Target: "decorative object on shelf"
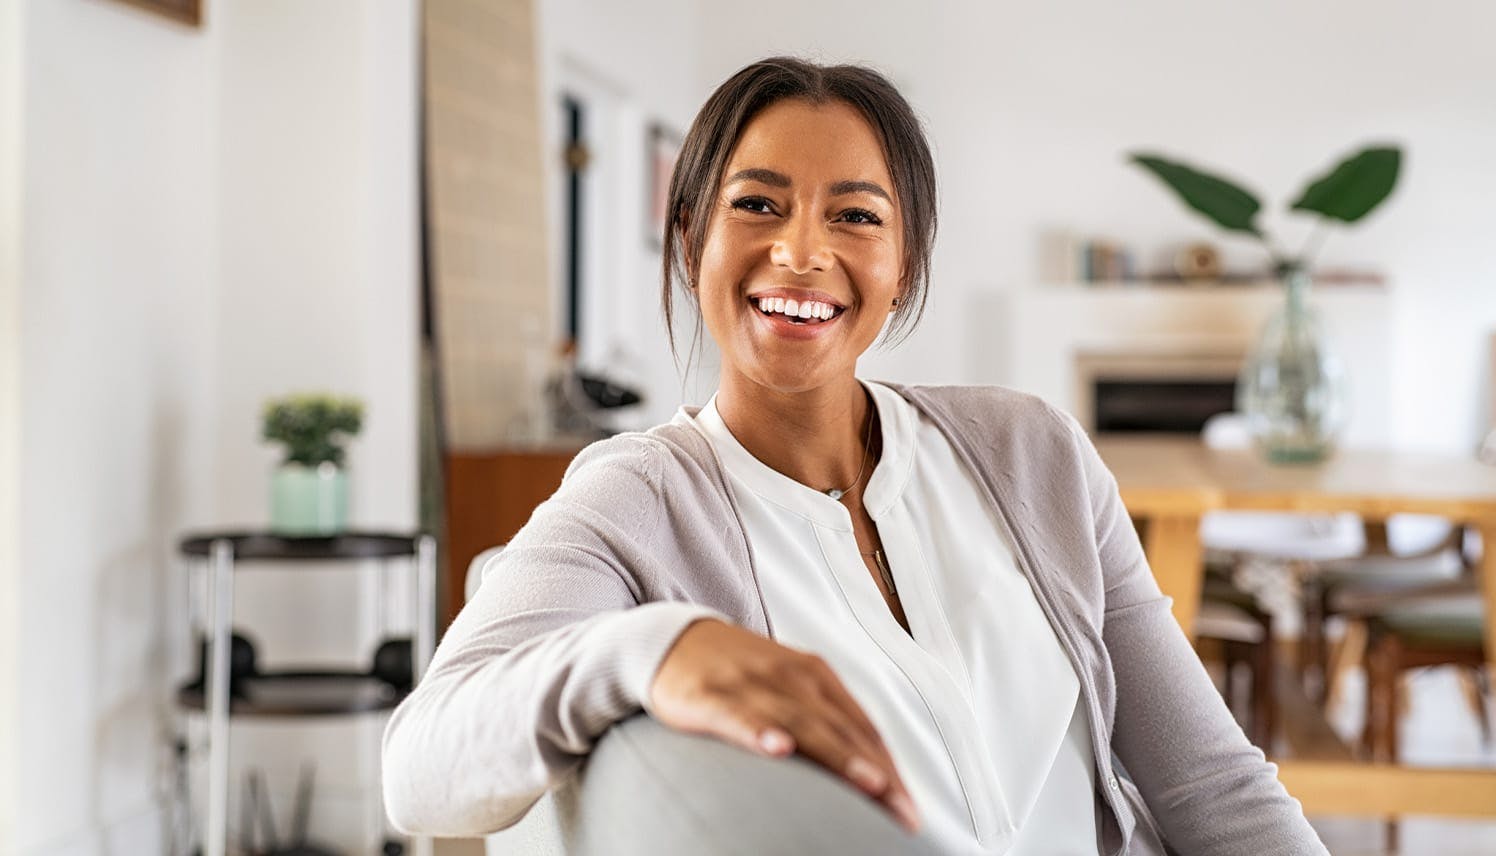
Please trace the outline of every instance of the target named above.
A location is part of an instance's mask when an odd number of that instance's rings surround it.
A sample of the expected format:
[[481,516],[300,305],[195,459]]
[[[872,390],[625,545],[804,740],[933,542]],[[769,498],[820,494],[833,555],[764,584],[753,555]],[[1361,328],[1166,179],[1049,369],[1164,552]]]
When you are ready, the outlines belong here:
[[1067,229],[1051,228],[1040,231],[1039,270],[1041,279],[1052,284],[1112,282],[1130,282],[1139,279],[1133,248],[1116,241],[1103,238],[1084,238]]
[[[252,641],[247,635],[233,630],[230,636],[229,675],[230,696],[242,698],[245,694],[245,681],[259,675],[256,650]],[[184,690],[195,693],[200,697],[206,690],[208,677],[209,641],[206,636],[198,635],[198,668],[195,678],[184,686]]]
[[550,422],[559,437],[590,441],[611,436],[616,433],[600,420],[601,412],[636,405],[644,400],[639,393],[604,376],[582,371],[576,364],[575,342],[569,340],[561,346],[546,387],[550,411]]
[[385,638],[375,651],[369,671],[370,675],[386,682],[399,691],[407,692],[414,686],[414,658],[413,641],[410,637]]
[[263,439],[284,444],[286,456],[272,477],[271,502],[271,529],[276,533],[291,536],[328,536],[342,531],[347,525],[348,490],[344,459],[344,444],[358,433],[362,425],[363,405],[359,400],[320,394],[298,394],[268,401],[263,410]]
[[1174,263],[1175,272],[1186,282],[1211,282],[1218,281],[1223,273],[1219,253],[1215,246],[1206,242],[1195,242],[1182,247],[1175,256]]
[[1362,219],[1389,197],[1397,182],[1403,152],[1397,146],[1370,146],[1342,160],[1328,173],[1312,181],[1289,209],[1320,216],[1300,253],[1290,256],[1254,221],[1261,206],[1256,195],[1225,179],[1155,155],[1133,153],[1130,160],[1154,174],[1175,192],[1185,204],[1228,231],[1250,234],[1260,240],[1272,259],[1273,275],[1285,284],[1285,305],[1270,317],[1242,367],[1237,386],[1237,408],[1248,416],[1258,448],[1271,463],[1313,463],[1327,458],[1348,413],[1348,388],[1342,363],[1327,343],[1314,310],[1307,302],[1312,257],[1332,220],[1350,225]]
[[240,849],[242,853],[257,856],[343,856],[343,852],[307,842],[307,834],[315,775],[315,766],[304,762],[298,776],[290,843],[282,845],[274,820],[273,808],[263,774],[259,769],[251,769],[246,774],[246,788],[240,827]]

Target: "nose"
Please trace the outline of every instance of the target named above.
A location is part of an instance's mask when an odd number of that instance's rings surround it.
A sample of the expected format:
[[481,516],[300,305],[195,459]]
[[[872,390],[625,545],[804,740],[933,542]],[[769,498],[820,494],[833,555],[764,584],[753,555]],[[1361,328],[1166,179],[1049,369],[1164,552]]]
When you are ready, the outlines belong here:
[[771,263],[786,268],[795,274],[805,274],[814,270],[824,272],[830,268],[833,258],[827,238],[827,231],[822,223],[815,217],[797,212],[785,220],[784,224],[771,249]]

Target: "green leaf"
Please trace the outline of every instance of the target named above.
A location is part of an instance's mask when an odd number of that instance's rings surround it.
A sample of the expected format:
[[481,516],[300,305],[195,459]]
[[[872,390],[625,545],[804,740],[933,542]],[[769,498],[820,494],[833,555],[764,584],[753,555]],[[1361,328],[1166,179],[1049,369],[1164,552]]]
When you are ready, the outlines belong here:
[[1341,162],[1329,173],[1312,182],[1292,206],[1293,210],[1312,212],[1347,223],[1353,223],[1367,215],[1389,196],[1395,186],[1400,171],[1401,151],[1398,147],[1383,146],[1367,148]]
[[1133,154],[1130,160],[1152,172],[1177,193],[1184,203],[1227,230],[1245,232],[1261,238],[1262,234],[1253,221],[1261,206],[1259,201],[1252,193],[1225,179],[1199,171],[1187,165],[1152,155]]
[[287,461],[312,466],[325,462],[341,465],[344,458],[344,443],[357,434],[362,424],[363,406],[359,399],[348,397],[342,398],[324,394],[297,394],[267,401],[262,410],[262,435],[264,439],[285,444]]

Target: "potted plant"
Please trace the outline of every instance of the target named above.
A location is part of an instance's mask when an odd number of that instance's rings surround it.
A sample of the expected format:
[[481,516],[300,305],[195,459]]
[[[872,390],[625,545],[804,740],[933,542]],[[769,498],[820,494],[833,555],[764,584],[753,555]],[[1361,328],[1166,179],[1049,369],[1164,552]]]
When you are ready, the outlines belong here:
[[263,439],[284,444],[285,456],[272,477],[271,529],[279,534],[298,536],[327,536],[343,531],[347,521],[347,479],[344,467],[344,444],[359,433],[364,408],[360,400],[321,394],[297,394],[267,401],[263,410]]
[[1247,416],[1258,445],[1269,461],[1279,463],[1316,462],[1328,456],[1347,415],[1347,389],[1342,364],[1325,342],[1316,313],[1306,302],[1312,260],[1327,227],[1336,222],[1351,224],[1363,219],[1390,195],[1399,175],[1402,153],[1396,146],[1369,146],[1343,160],[1327,173],[1310,181],[1289,210],[1319,216],[1314,228],[1297,256],[1288,254],[1254,221],[1261,206],[1256,195],[1229,180],[1156,155],[1133,153],[1129,160],[1161,179],[1184,203],[1222,228],[1254,236],[1270,254],[1273,275],[1285,285],[1285,303],[1266,324],[1242,367],[1237,386],[1237,409]]

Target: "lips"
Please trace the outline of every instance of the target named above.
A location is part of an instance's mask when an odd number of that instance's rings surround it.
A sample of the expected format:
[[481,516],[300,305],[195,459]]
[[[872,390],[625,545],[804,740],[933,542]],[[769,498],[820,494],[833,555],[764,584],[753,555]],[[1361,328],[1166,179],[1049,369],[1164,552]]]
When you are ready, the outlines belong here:
[[750,312],[775,335],[789,339],[803,341],[812,340],[827,334],[833,326],[837,325],[841,318],[845,313],[845,308],[836,308],[830,318],[824,320],[792,319],[781,312],[766,313],[760,308],[757,300],[749,299]]

